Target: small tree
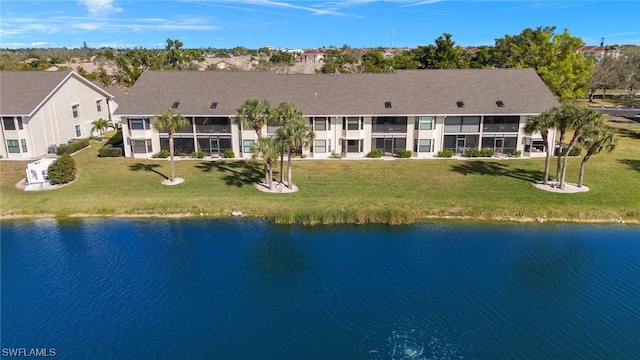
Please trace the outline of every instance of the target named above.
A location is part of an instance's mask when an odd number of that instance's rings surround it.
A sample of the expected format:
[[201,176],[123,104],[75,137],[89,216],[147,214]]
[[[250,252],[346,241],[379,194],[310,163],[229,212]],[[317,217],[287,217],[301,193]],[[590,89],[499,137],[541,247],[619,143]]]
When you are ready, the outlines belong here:
[[586,129],[578,141],[587,148],[587,151],[581,162],[579,176],[578,187],[582,187],[584,174],[585,165],[591,156],[599,153],[603,151],[610,152],[614,150],[617,144],[617,139],[615,138],[613,130],[603,125],[599,126],[593,126]]
[[254,143],[252,150],[253,154],[253,158],[262,158],[263,162],[264,168],[265,181],[268,186],[270,190],[273,190],[273,166],[277,161],[279,150],[278,152],[278,147],[274,138],[259,138],[257,143]]
[[101,140],[104,141],[104,131],[108,130],[110,128],[114,128],[112,122],[108,120],[100,118],[100,119],[96,120],[91,123],[92,125],[91,132],[98,131],[100,134]]
[[529,118],[525,127],[525,131],[527,134],[531,134],[535,132],[539,132],[543,140],[546,154],[543,182],[544,186],[548,184],[549,171],[549,167],[551,159],[552,151],[550,148],[549,138],[548,140],[549,129],[554,127],[557,109],[556,108],[542,112],[539,116]]
[[586,128],[604,126],[604,115],[600,112],[596,110],[590,109],[577,105],[571,105],[565,109],[564,117],[567,119],[568,127],[574,131],[574,133],[563,156],[563,164],[558,186],[562,189],[564,188],[564,184],[568,159],[571,151]]
[[173,135],[177,130],[187,126],[191,123],[183,116],[179,114],[175,114],[171,108],[162,112],[154,118],[154,126],[159,132],[166,131],[169,136],[170,167],[171,175],[170,181],[175,182],[174,150],[174,142]]
[[65,154],[60,157],[51,164],[48,169],[48,177],[52,184],[63,184],[68,183],[75,180],[76,170],[77,172],[75,160],[68,154]]
[[269,102],[262,99],[254,98],[245,101],[236,111],[236,119],[243,125],[247,125],[252,126],[258,137],[258,139],[262,138],[262,129],[264,125],[266,125],[269,118],[270,106]]

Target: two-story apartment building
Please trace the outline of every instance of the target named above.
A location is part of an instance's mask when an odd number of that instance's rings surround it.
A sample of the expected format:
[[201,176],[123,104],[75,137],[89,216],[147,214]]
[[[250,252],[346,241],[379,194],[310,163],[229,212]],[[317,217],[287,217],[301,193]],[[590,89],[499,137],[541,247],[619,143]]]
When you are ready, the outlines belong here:
[[115,107],[113,96],[97,85],[87,80],[73,71],[61,72],[27,71],[0,71],[0,116],[1,120],[0,139],[0,154],[3,158],[14,159],[31,159],[40,157],[55,151],[55,147],[75,139],[91,137],[92,122],[100,118],[109,119]]
[[[526,135],[524,129],[527,119],[557,105],[557,101],[533,69],[470,69],[466,70],[411,70],[382,74],[278,74],[267,72],[144,72],[115,112],[122,117],[125,156],[146,158],[163,149],[168,149],[168,134],[157,132],[153,127],[153,117],[169,107],[186,117],[191,124],[175,133],[176,154],[187,154],[199,150],[218,155],[230,148],[238,157],[251,158],[251,145],[257,140],[253,128],[243,126],[235,121],[236,109],[246,100],[252,98],[266,99],[275,107],[281,102],[291,102],[301,108],[315,133],[314,145],[305,151],[310,158],[326,159],[334,152],[349,158],[363,158],[370,150],[379,149],[390,157],[401,149],[412,150],[417,158],[433,158],[439,150],[449,149],[462,156],[469,149],[491,148],[498,154],[510,154],[517,150],[528,156],[544,155],[540,134]],[[267,136],[274,134],[277,126],[265,126],[262,134]]]

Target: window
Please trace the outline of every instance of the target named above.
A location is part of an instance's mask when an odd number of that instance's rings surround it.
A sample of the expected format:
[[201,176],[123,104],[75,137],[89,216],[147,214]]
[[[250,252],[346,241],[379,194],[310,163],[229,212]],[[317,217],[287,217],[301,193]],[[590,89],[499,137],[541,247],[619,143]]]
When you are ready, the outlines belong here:
[[416,129],[423,130],[432,130],[433,128],[433,117],[431,116],[418,116],[416,120]]
[[72,109],[73,118],[78,118],[79,116],[79,105],[74,105],[73,104]]
[[75,129],[76,137],[81,137],[81,126],[79,125],[75,125]]
[[358,117],[348,117],[346,118],[347,126],[347,130],[356,130],[360,129],[360,118]]
[[246,153],[251,153],[252,151],[253,146],[255,142],[254,140],[243,140],[243,152]]
[[418,152],[431,152],[431,139],[420,139],[413,148]]
[[326,140],[315,140],[314,147],[314,152],[317,153],[326,153]]
[[384,117],[376,117],[372,118],[372,133],[407,133],[407,125],[408,117],[402,117],[386,116]]
[[5,130],[14,130],[16,129],[14,119],[13,117],[2,117],[2,119],[3,125]]
[[10,153],[20,153],[20,150],[18,140],[7,140],[7,145],[9,154]]
[[485,116],[483,123],[483,132],[518,132],[519,128],[519,116]]
[[23,124],[22,117],[17,117],[18,127],[19,130],[23,130]]
[[445,126],[444,133],[468,133],[479,132],[480,128],[480,117],[474,116],[467,116],[463,117],[459,116],[450,116],[445,119]]
[[132,147],[133,149],[133,153],[151,153],[152,151],[152,147],[151,140],[149,139],[145,139],[141,140],[131,140]]
[[130,119],[130,129],[133,130],[144,130],[145,126],[143,119]]
[[27,153],[28,152],[27,150],[27,146],[26,139],[21,139],[22,151],[23,153]]
[[323,131],[327,130],[326,119],[326,117],[315,117],[313,121],[314,125],[314,130],[317,131]]
[[96,108],[97,112],[101,112],[102,110],[102,100],[97,100],[96,103]]

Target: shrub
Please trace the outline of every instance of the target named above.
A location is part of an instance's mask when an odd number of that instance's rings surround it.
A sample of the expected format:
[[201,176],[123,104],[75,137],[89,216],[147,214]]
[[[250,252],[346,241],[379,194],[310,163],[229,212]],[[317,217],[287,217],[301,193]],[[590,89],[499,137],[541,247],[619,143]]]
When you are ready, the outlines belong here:
[[202,159],[203,158],[207,155],[206,154],[204,151],[201,150],[196,152],[197,151],[192,152],[190,156],[194,158]]
[[515,157],[520,157],[522,155],[522,151],[518,150],[514,150],[511,155]]
[[99,152],[98,156],[101,157],[121,157],[123,156],[121,148],[113,147],[112,145],[108,144],[98,150],[100,151]]
[[481,154],[480,150],[476,149],[468,149],[466,153],[467,156],[470,157],[477,157],[481,156]]
[[577,146],[574,146],[569,153],[569,156],[580,156],[581,154],[581,147]]
[[170,151],[168,150],[162,150],[157,153],[152,155],[152,158],[168,158],[170,155]]
[[480,156],[483,157],[492,157],[494,154],[494,149],[484,148],[480,150]]
[[413,153],[411,150],[400,149],[402,150],[398,150],[397,155],[398,158],[411,158],[411,157]]
[[52,184],[64,184],[75,180],[76,168],[76,164],[74,159],[68,154],[64,154],[51,164],[48,169],[48,177]]
[[61,145],[57,148],[57,154],[60,156],[67,154],[71,154],[74,153],[79,150],[88,146],[89,146],[89,139],[81,139],[66,145],[65,144]]
[[453,150],[449,149],[444,150],[440,151],[437,153],[437,157],[452,157],[453,155]]
[[[366,157],[373,158],[381,158],[383,154],[382,150],[378,149],[374,149],[376,150],[371,150],[366,156]],[[332,154],[333,156],[333,153]]]
[[230,149],[228,149],[223,152],[223,157],[226,158],[235,158],[235,153]]
[[337,159],[341,159],[343,156],[343,154],[341,153],[337,153],[334,151],[332,151],[330,155],[331,158]]

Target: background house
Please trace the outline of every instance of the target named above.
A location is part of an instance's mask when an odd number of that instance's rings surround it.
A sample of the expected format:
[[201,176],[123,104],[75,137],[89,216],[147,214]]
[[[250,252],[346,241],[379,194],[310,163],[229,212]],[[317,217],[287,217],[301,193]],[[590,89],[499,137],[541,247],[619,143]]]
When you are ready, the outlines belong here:
[[99,86],[87,80],[73,71],[61,72],[29,71],[0,71],[0,114],[1,120],[0,143],[1,141],[0,154],[3,158],[14,159],[33,159],[54,152],[56,147],[75,139],[92,137],[92,122],[100,118],[110,119],[117,105],[113,100],[113,96]]

